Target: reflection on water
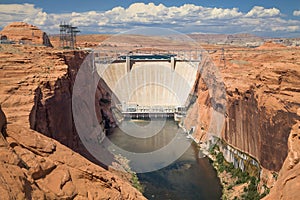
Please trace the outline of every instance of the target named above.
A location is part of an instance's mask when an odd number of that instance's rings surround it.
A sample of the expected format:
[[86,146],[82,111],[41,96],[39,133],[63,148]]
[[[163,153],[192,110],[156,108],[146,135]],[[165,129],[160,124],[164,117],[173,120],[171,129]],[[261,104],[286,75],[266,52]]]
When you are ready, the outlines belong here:
[[[192,144],[182,156],[170,165],[157,171],[137,174],[145,189],[144,194],[148,199],[165,199],[180,200],[184,199],[188,200],[201,199],[206,200],[220,199],[221,195],[221,187],[215,171],[207,158],[198,158],[199,151],[196,145]],[[164,128],[159,133],[152,137],[144,139],[140,138],[135,138],[124,133],[117,127],[112,134],[108,136],[110,140],[118,146],[128,151],[141,152],[150,152],[162,148],[172,140],[178,131],[181,131],[175,122],[171,121],[166,121]],[[136,125],[143,126],[150,122],[144,121],[138,121]],[[186,138],[182,137],[181,140],[187,140]]]
[[[171,142],[171,140],[175,137],[178,132],[183,134],[183,131],[178,128],[177,124],[173,121],[169,120],[163,123],[161,130],[157,131],[155,127],[152,128],[153,132],[159,132],[151,137],[144,138],[142,136],[146,135],[150,135],[149,131],[151,131],[151,127],[152,126],[148,127],[149,123],[150,125],[149,121],[143,120],[136,120],[129,122],[125,122],[121,126],[121,128],[115,128],[112,133],[108,137],[111,141],[119,147],[125,150],[138,153],[144,153],[154,151],[163,147],[167,144]],[[138,133],[131,134],[131,133],[126,134],[129,129],[134,131],[138,131]],[[137,137],[133,137],[132,135],[136,135]],[[136,138],[141,136],[142,138]]]

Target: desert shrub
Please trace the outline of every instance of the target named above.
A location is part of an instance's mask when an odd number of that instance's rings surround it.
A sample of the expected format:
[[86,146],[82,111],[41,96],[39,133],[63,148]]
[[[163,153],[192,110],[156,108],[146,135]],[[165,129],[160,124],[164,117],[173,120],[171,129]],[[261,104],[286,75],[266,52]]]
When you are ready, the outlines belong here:
[[217,161],[218,164],[222,164],[224,162],[224,158],[221,152],[219,152],[216,157]]

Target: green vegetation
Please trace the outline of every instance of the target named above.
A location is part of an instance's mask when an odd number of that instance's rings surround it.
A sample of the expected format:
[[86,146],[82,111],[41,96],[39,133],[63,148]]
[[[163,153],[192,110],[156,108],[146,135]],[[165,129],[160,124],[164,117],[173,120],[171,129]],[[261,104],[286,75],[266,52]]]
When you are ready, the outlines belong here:
[[259,180],[257,178],[253,177],[250,178],[250,183],[247,188],[246,186],[244,189],[244,193],[245,192],[242,196],[241,195],[242,199],[249,200],[257,200],[261,199],[261,197],[259,193],[257,191],[257,187]]
[[268,193],[269,195],[270,189],[271,188],[269,188],[265,185],[263,186],[265,190],[261,195],[260,197],[262,198],[266,196]]
[[139,181],[137,174],[134,172],[131,173],[132,177],[131,182],[133,186],[141,192],[143,193],[144,189],[140,182]]
[[[260,199],[267,195],[269,193],[269,189],[265,186],[265,191],[264,193],[260,195],[257,190],[257,187],[259,182],[259,178],[255,176],[250,176],[248,172],[244,171],[243,171],[239,168],[235,168],[233,164],[226,161],[223,155],[219,150],[219,146],[215,146],[210,150],[211,156],[215,157],[214,166],[216,167],[217,171],[221,172],[225,171],[230,174],[234,178],[236,178],[236,181],[227,187],[227,190],[231,190],[234,186],[242,184],[247,183],[247,186],[244,187],[244,193],[239,197],[234,196],[234,199],[257,200]],[[226,199],[225,195],[222,199]]]
[[131,169],[129,165],[129,161],[128,159],[124,157],[119,154],[120,155],[114,155],[115,160],[118,161],[118,162],[126,172],[131,174],[131,179],[130,181],[132,185],[133,186],[141,192],[143,193],[144,189],[140,182],[139,181],[137,174],[133,171]]

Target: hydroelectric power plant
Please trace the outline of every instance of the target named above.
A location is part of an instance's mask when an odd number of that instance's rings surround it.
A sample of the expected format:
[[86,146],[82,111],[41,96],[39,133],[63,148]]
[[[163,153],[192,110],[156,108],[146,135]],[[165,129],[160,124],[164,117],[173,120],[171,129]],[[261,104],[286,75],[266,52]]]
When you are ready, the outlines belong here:
[[173,117],[177,122],[185,114],[185,110],[188,105],[188,97],[196,78],[199,63],[201,60],[201,51],[178,51],[171,54],[163,53],[152,51],[150,53],[140,52],[130,53],[126,55],[118,53],[114,54],[109,58],[105,56],[110,52],[93,52],[94,62],[94,67],[115,95],[115,102],[119,102],[115,106],[125,118],[134,118],[139,119],[163,117]]
[[[192,45],[190,41],[185,41],[185,37],[179,37],[179,44],[170,40],[171,34],[164,39],[160,36],[160,44],[156,45],[154,40],[152,47],[146,47],[138,43],[150,39],[145,36],[134,35],[134,39],[128,40],[118,36],[112,41],[103,44],[103,48],[92,50],[82,65],[76,79],[73,91],[73,114],[76,127],[82,142],[94,157],[107,166],[115,166],[117,161],[128,173],[136,173],[139,178],[144,189],[144,194],[150,199],[180,199],[184,198],[191,199],[218,199],[221,195],[221,187],[215,171],[208,161],[199,150],[199,146],[194,141],[192,134],[197,128],[198,124],[191,122],[186,126],[185,121],[189,111],[195,104],[196,97],[194,92],[200,73],[211,91],[217,91],[214,79],[208,69],[214,70],[205,51]],[[98,121],[98,116],[92,113],[99,113],[96,106],[98,102],[103,105],[108,105],[117,127],[111,130],[109,134],[104,134],[106,130],[106,125]],[[97,99],[97,93],[95,98],[95,91],[99,89],[99,81],[102,88],[106,88],[106,94],[102,92],[106,97]],[[213,128],[218,127],[217,114],[212,113],[212,129],[208,129],[209,132],[214,132]],[[213,101],[213,108],[223,108],[217,101]],[[111,117],[101,110],[102,119]],[[119,46],[121,41],[135,43]],[[170,42],[172,47],[167,47]],[[172,192],[172,187],[177,188]],[[135,41],[136,37],[141,41]],[[214,92],[211,98],[214,100]],[[186,179],[184,175],[191,177]],[[208,132],[208,140],[210,136]]]
[[[199,150],[196,144],[190,144],[191,140],[186,138],[186,134],[183,129],[179,128],[177,124],[182,122],[191,103],[191,91],[195,82],[202,56],[202,52],[197,50],[193,51],[179,50],[175,52],[159,52],[155,51],[147,52],[136,52],[122,53],[99,51],[94,51],[92,55],[94,68],[113,92],[113,105],[112,110],[117,121],[119,127],[112,132],[108,137],[111,141],[123,150],[131,152],[144,153],[155,151],[162,148],[170,143],[175,136],[181,144],[186,144],[184,151],[172,164],[168,166],[159,164],[157,166],[158,170],[146,173],[140,173],[138,176],[144,188],[144,195],[150,199],[218,199],[222,193],[214,170],[206,158],[198,157]],[[148,135],[150,131],[159,132],[154,135]],[[160,127],[161,121],[165,121],[164,126]],[[163,161],[165,156],[161,156],[159,160]],[[126,156],[131,162],[130,156]],[[166,155],[171,155],[169,151]],[[169,189],[173,187],[175,191]],[[183,179],[183,176],[188,178]]]

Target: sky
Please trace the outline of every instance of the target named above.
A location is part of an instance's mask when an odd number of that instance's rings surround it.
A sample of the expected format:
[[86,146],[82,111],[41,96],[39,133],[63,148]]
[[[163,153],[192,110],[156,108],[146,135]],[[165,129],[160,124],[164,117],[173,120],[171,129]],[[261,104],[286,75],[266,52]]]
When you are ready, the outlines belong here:
[[268,37],[300,37],[300,1],[298,0],[235,0],[194,0],[186,1],[180,0],[174,1],[168,0],[164,1],[150,0],[130,1],[112,0],[104,1],[84,0],[51,0],[47,1],[39,0],[0,0],[0,29],[11,22],[18,21],[23,21],[35,25],[50,34],[59,33],[59,23],[64,22],[77,26],[82,34],[93,33],[117,33],[140,27],[152,27],[169,28],[184,33],[220,33],[224,34],[247,33]]

